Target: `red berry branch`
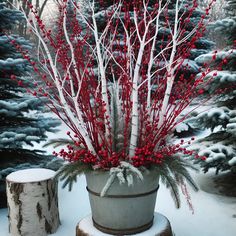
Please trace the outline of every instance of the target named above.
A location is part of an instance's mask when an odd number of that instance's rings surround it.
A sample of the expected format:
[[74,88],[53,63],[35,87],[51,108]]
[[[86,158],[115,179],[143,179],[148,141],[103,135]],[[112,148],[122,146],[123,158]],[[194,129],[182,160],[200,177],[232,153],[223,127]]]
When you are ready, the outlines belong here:
[[[32,60],[28,54],[22,51],[24,58],[28,60],[41,80],[40,86],[32,94],[36,96],[41,95],[48,97],[48,105],[72,131],[68,134],[74,143],[65,150],[61,150],[58,154],[70,162],[79,161],[97,168],[107,169],[118,166],[121,161],[128,161],[136,167],[144,166],[159,165],[165,161],[165,157],[176,155],[180,152],[189,155],[195,154],[179,145],[169,143],[168,138],[173,132],[175,126],[182,121],[179,117],[195,97],[203,93],[204,84],[209,83],[203,79],[211,72],[206,68],[202,67],[202,75],[196,78],[193,74],[186,78],[181,73],[189,67],[186,62],[197,40],[202,37],[205,31],[206,16],[209,12],[212,3],[195,26],[190,20],[198,6],[196,0],[189,4],[183,5],[182,1],[177,0],[174,5],[168,1],[159,1],[155,4],[148,0],[140,1],[129,1],[115,0],[111,6],[105,8],[105,1],[99,1],[103,17],[97,12],[93,1],[88,1],[86,8],[76,1],[62,0],[60,4],[59,14],[56,24],[56,30],[46,29],[45,25],[32,5],[28,3],[31,10],[31,17],[27,20],[32,32],[36,35],[39,41],[38,61]],[[212,55],[212,60],[216,60],[216,55]],[[191,26],[191,31],[186,30]]]

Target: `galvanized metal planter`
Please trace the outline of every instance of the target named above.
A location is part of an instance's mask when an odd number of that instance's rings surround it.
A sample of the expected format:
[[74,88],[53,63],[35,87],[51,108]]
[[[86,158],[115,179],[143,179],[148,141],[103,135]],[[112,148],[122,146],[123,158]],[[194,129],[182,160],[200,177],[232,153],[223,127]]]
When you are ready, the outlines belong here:
[[153,222],[155,205],[157,192],[159,185],[159,177],[156,173],[152,171],[148,174],[144,172],[144,179],[142,182],[134,177],[134,184],[128,187],[127,184],[120,185],[118,180],[116,178],[104,198],[99,196],[109,177],[109,172],[104,171],[92,171],[86,174],[87,185],[92,213],[93,223],[96,228],[103,232],[115,235],[123,235],[139,233],[148,229],[152,226]]

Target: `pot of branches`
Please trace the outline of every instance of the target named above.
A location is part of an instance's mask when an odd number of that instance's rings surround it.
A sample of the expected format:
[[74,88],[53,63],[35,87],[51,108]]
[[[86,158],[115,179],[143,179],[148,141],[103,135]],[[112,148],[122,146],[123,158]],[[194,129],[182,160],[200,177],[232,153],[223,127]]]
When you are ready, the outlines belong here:
[[[56,22],[56,30],[47,29],[34,7],[28,2],[31,13],[27,20],[29,26],[39,41],[38,52],[38,61],[30,58],[29,53],[18,47],[24,57],[32,65],[40,80],[35,83],[36,89],[31,93],[37,97],[47,96],[47,106],[69,127],[68,140],[58,139],[53,143],[66,144],[68,148],[54,154],[64,158],[68,162],[58,171],[58,176],[71,186],[79,174],[85,173],[92,210],[93,224],[101,231],[116,234],[133,234],[147,229],[152,226],[156,196],[160,180],[170,189],[177,207],[180,207],[179,189],[187,180],[196,191],[196,186],[188,171],[188,167],[193,168],[189,162],[181,157],[181,153],[192,157],[195,153],[184,148],[183,142],[174,143],[172,139],[175,127],[188,116],[180,116],[195,97],[201,94],[202,88],[206,82],[203,78],[209,71],[197,77],[188,74],[187,79],[184,74],[191,65],[188,60],[195,43],[204,33],[205,15],[201,12],[201,17],[196,17],[194,23],[190,21],[199,11],[196,1],[151,1],[147,0],[139,1],[92,1],[81,2],[66,0],[59,2],[59,12]],[[22,82],[21,86],[28,86]]]

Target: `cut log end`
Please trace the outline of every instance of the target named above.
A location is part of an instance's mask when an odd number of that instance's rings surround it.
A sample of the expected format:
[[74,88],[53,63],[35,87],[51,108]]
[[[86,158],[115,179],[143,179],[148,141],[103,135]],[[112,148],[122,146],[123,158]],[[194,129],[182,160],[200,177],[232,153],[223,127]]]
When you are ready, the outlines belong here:
[[59,217],[58,206],[57,181],[54,178],[55,172],[51,170],[37,168],[39,169],[30,169],[17,171],[7,176],[6,180],[7,196],[9,216],[9,231],[12,236],[30,235],[39,236],[45,236],[49,234],[55,233],[60,223]]

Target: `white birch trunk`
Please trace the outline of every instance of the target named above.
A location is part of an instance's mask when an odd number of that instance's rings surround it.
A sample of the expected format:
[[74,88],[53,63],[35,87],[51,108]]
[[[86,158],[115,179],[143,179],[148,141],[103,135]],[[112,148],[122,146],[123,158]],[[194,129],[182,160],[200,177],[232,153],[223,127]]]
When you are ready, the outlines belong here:
[[177,46],[178,42],[177,41],[178,30],[179,16],[179,0],[176,1],[175,11],[175,15],[174,32],[172,33],[172,37],[173,45],[171,53],[170,58],[167,69],[168,74],[167,75],[167,84],[160,113],[159,121],[158,124],[158,128],[160,128],[163,124],[164,123],[167,116],[166,112],[169,103],[169,99],[171,94],[172,89],[175,78],[174,73],[175,75],[175,69],[179,66],[178,62],[177,65],[175,67],[173,66],[174,62],[175,54],[176,56]]
[[36,169],[27,169],[14,172],[7,176],[6,181],[8,207],[9,221],[9,231],[11,236],[46,236],[55,232],[60,224],[58,208],[57,182],[54,178],[55,172],[48,169],[34,168]]

